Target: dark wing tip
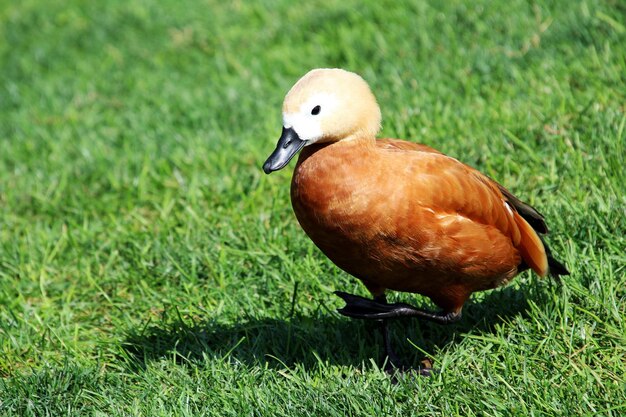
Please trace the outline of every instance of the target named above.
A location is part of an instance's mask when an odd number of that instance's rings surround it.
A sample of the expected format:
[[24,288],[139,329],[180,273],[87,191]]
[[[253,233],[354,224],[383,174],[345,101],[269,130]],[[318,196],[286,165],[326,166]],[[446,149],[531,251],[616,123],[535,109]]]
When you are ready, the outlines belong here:
[[548,257],[549,270],[551,275],[556,276],[566,275],[570,275],[570,273],[564,265],[560,262],[555,259],[551,256]]
[[524,202],[515,196],[508,190],[500,184],[496,183],[500,191],[509,203],[516,209],[520,216],[526,220],[535,231],[541,234],[547,234],[549,231],[543,215],[536,210],[535,208]]

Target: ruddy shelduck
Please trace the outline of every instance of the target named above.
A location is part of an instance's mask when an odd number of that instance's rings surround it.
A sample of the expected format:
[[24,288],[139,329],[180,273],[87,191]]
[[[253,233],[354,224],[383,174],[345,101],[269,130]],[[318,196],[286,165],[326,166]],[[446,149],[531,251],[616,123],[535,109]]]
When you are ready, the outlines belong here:
[[[521,271],[530,268],[540,276],[569,274],[566,268],[552,257],[540,235],[548,232],[542,215],[484,174],[428,146],[396,139],[375,139],[381,125],[381,113],[375,98],[366,82],[357,74],[340,69],[315,69],[303,76],[287,94],[282,108],[283,130],[276,148],[263,165],[264,173],[280,170],[301,150],[291,181],[291,200],[295,214],[301,226],[318,248],[340,268],[361,280],[373,296],[371,300],[337,291],[347,304],[339,311],[346,316],[382,320],[385,350],[391,364],[399,363],[390,346],[385,319],[410,316],[446,323],[459,320],[465,302],[473,292],[495,288],[508,282]],[[441,312],[428,312],[403,303],[387,304],[384,294],[386,289],[421,294],[428,297],[441,308]]]

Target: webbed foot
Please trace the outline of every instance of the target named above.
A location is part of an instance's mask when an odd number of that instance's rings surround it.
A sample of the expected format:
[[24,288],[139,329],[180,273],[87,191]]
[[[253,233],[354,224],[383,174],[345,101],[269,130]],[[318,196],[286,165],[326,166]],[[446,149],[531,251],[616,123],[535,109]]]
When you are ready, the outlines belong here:
[[388,323],[389,319],[404,317],[416,317],[436,322],[442,324],[448,324],[461,319],[461,312],[445,312],[435,313],[419,309],[408,304],[402,303],[388,304],[384,294],[378,296],[373,300],[339,291],[334,293],[346,302],[346,306],[337,311],[341,314],[352,318],[376,320],[380,322],[380,328],[383,338],[385,354],[383,358],[383,368],[391,377],[392,383],[397,383],[400,377],[416,372],[419,376],[431,376],[438,371],[432,369],[432,360],[426,358],[422,360],[417,368],[406,366],[392,348],[389,334]]
[[384,302],[369,299],[340,291],[333,292],[346,302],[346,306],[338,310],[339,313],[346,316],[359,319],[373,319],[377,320],[404,317],[416,317],[428,320],[442,324],[448,324],[459,320],[461,317],[461,312],[433,312],[422,310],[405,303],[395,303],[391,304]]

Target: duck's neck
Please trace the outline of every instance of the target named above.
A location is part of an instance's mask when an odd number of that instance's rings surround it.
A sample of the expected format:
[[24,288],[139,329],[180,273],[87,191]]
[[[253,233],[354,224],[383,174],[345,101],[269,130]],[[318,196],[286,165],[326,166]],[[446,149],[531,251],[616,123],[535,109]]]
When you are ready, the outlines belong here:
[[317,152],[326,148],[333,148],[338,150],[345,147],[357,147],[362,151],[368,149],[374,148],[376,143],[376,138],[371,136],[362,136],[355,135],[344,138],[338,141],[317,143],[307,146],[300,152],[299,161],[303,161]]
[[356,133],[340,140],[336,143],[348,143],[357,145],[362,146],[373,146],[376,140],[374,136],[361,134],[360,133]]
[[376,138],[370,135],[366,135],[354,134],[337,141],[329,143],[327,144],[334,146],[341,147],[345,146],[352,147],[358,147],[362,149],[367,149],[375,146]]

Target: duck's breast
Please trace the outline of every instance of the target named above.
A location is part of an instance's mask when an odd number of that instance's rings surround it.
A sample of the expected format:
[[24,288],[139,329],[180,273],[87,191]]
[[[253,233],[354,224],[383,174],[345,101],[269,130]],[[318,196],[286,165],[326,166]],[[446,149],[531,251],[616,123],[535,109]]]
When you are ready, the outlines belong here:
[[343,264],[342,260],[362,257],[375,231],[373,227],[372,214],[380,212],[384,203],[378,196],[380,191],[376,184],[376,175],[368,174],[363,158],[353,158],[355,154],[345,151],[342,146],[333,145],[305,148],[299,159],[293,175],[291,187],[291,198],[294,211],[301,226],[317,246],[336,263]]
[[359,147],[354,144],[338,144],[307,147],[300,157],[293,176],[291,194],[294,211],[302,227],[317,246],[338,266],[364,281],[368,287],[381,287],[404,291],[418,292],[435,298],[440,288],[459,285],[469,292],[496,286],[516,273],[521,257],[513,245],[504,207],[497,207],[502,201],[490,194],[491,189],[465,174],[457,161],[426,149],[407,149],[382,142],[378,147]]

